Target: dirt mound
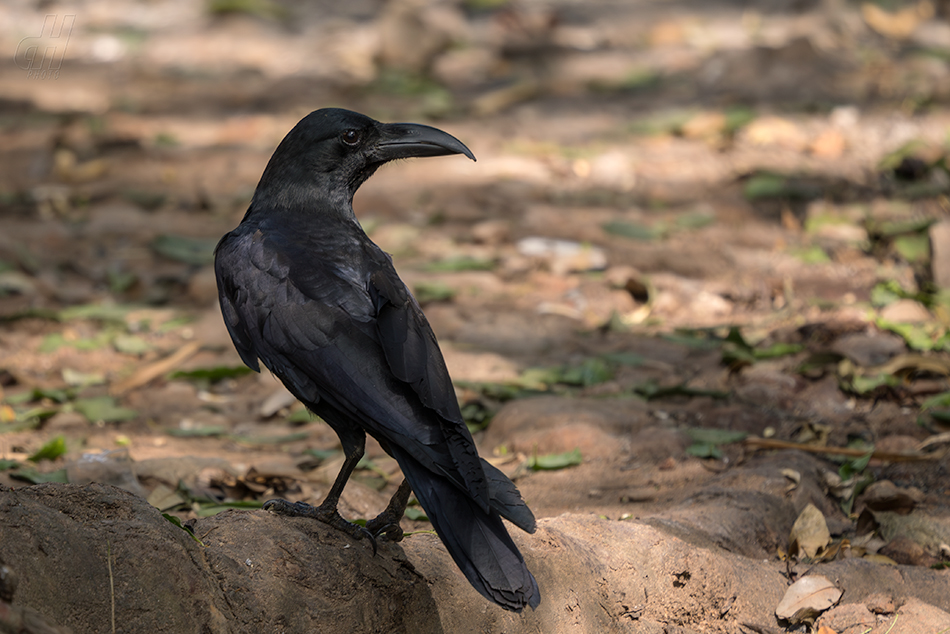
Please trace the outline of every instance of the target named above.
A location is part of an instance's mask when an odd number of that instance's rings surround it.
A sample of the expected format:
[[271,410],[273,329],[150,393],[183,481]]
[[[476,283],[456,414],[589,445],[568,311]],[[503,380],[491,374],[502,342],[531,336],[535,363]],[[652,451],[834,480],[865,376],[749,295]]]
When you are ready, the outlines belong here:
[[[76,632],[108,632],[114,608],[116,632],[248,632],[275,631],[398,632],[662,632],[673,626],[689,631],[734,632],[743,627],[758,631],[778,631],[774,610],[788,586],[783,564],[745,557],[716,547],[700,547],[649,523],[607,521],[592,515],[567,515],[541,520],[536,535],[514,535],[543,591],[539,609],[516,616],[484,601],[466,582],[434,535],[412,535],[400,544],[382,544],[375,558],[368,545],[310,520],[281,518],[261,511],[229,511],[197,521],[194,527],[201,545],[139,497],[111,486],[44,484],[16,489],[0,488],[0,560],[21,577],[14,605],[29,607]],[[823,566],[823,573],[835,580],[849,602],[829,615],[842,620],[853,612],[876,623],[873,608],[886,603],[892,613],[905,604],[919,624],[950,624],[950,581],[946,574],[920,567],[883,567],[860,560],[846,560]],[[698,532],[680,523],[678,533]]]

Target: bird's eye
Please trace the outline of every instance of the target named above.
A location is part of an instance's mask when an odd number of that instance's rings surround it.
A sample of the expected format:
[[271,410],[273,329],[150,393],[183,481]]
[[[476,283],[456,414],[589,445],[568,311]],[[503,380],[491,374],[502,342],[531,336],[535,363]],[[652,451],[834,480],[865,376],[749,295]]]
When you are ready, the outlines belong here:
[[341,138],[344,143],[351,146],[355,146],[359,143],[361,139],[361,133],[357,130],[348,130],[342,133]]

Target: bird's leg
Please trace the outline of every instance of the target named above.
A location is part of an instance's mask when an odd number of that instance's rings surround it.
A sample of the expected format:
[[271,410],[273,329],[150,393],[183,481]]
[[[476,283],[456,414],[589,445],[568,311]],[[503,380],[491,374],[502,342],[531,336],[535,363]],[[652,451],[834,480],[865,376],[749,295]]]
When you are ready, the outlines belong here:
[[386,509],[375,518],[367,522],[366,528],[375,536],[385,535],[387,541],[398,542],[402,540],[403,534],[400,523],[406,508],[411,490],[408,480],[404,480],[392,497]]
[[352,536],[356,540],[367,536],[372,544],[374,556],[378,550],[374,534],[363,527],[345,520],[338,512],[337,506],[345,485],[364,452],[364,442],[362,438],[358,443],[347,443],[344,463],[329,492],[323,502],[317,507],[301,502],[293,502],[283,499],[273,499],[265,502],[262,508],[281,515],[307,517],[318,520]]

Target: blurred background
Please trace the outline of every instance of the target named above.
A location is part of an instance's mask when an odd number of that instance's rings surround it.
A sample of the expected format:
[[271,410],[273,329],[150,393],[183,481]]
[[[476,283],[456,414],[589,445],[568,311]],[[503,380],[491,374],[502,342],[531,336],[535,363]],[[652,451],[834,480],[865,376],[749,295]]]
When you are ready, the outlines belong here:
[[[341,461],[333,433],[303,412],[273,378],[248,374],[231,346],[218,312],[211,260],[216,240],[240,221],[269,155],[286,132],[311,109],[347,107],[384,121],[428,122],[456,135],[479,157],[423,159],[386,166],[362,188],[354,203],[366,231],[388,252],[423,305],[440,340],[466,416],[484,452],[517,477],[540,517],[583,507],[617,518],[630,510],[631,499],[605,492],[604,483],[657,477],[643,503],[672,504],[654,491],[704,480],[690,464],[727,464],[749,449],[735,443],[748,436],[920,455],[945,448],[950,390],[950,221],[950,3],[943,0],[702,0],[352,0],[348,2],[255,0],[94,0],[79,2],[8,0],[0,6],[0,483],[100,480],[120,484],[185,517],[280,496],[318,501]],[[946,497],[947,460],[904,464],[874,474]],[[355,490],[389,493],[398,481],[395,465],[374,446]],[[352,494],[343,515],[366,516],[386,500]],[[845,488],[838,496],[851,507],[857,491]]]

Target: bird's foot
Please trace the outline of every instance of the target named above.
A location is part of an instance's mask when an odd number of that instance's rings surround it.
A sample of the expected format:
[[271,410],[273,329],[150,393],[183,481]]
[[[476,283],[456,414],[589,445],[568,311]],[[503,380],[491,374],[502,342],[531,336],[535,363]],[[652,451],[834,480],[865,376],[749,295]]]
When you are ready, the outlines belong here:
[[366,527],[376,538],[384,537],[386,541],[394,542],[399,542],[403,540],[404,533],[398,521],[392,522],[389,518],[385,518],[385,512],[376,518],[367,522]]
[[264,503],[262,508],[280,515],[302,517],[306,517],[320,521],[357,539],[366,537],[370,540],[373,550],[373,556],[377,553],[376,535],[365,527],[355,524],[344,519],[335,508],[325,508],[321,505],[316,507],[302,502],[291,502],[280,498],[270,500]]

